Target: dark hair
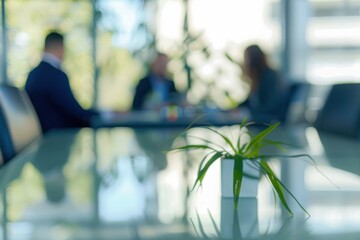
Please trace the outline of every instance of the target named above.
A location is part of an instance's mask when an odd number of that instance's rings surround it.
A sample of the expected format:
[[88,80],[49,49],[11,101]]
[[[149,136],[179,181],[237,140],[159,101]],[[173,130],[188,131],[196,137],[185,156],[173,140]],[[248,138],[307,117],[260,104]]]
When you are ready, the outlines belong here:
[[267,68],[268,66],[265,54],[264,53],[258,45],[250,45],[245,49],[245,53],[247,54],[249,62],[249,66],[250,66],[252,70],[258,73]]
[[45,49],[51,48],[55,46],[58,46],[59,44],[63,44],[64,40],[64,39],[63,35],[59,33],[54,31],[55,32],[51,32],[48,34],[47,35],[45,39]]

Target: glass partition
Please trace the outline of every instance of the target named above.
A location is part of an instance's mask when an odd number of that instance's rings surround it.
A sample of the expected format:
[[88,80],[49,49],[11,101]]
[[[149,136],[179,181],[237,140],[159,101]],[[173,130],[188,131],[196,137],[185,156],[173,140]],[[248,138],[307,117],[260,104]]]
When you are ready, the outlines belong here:
[[309,22],[308,30],[309,58],[307,72],[307,77],[311,83],[324,84],[339,82],[360,82],[360,48],[359,43],[360,39],[359,26],[360,17],[359,13],[360,3],[358,0],[311,0],[310,3],[311,8],[310,11],[312,13]]
[[[224,1],[216,0],[211,1],[197,0],[190,1],[182,0],[134,1],[100,0],[99,5],[102,17],[98,24],[99,64],[100,70],[99,89],[99,104],[103,107],[124,110],[129,109],[137,82],[146,72],[149,61],[156,49],[170,56],[169,73],[170,77],[174,79],[177,89],[182,92],[187,93],[189,102],[195,104],[201,103],[222,108],[230,108],[235,106],[246,97],[248,86],[242,83],[240,76],[241,72],[239,64],[242,60],[242,52],[248,44],[256,43],[262,46],[271,57],[270,61],[279,68],[280,40],[281,42],[279,7],[278,1],[262,0],[257,2],[229,0]],[[229,60],[230,55],[233,61]]]
[[65,33],[65,41],[66,49],[63,67],[68,74],[73,91],[81,104],[85,107],[90,107],[92,103],[93,91],[93,73],[91,40],[92,10],[92,4],[90,0],[64,0],[60,1],[46,0],[39,1],[9,0],[6,4],[8,39],[8,73],[9,83],[20,87],[24,86],[28,74],[31,69],[37,65],[41,58],[45,35],[52,30],[57,30]]
[[[96,105],[101,108],[126,110],[130,108],[136,84],[145,73],[155,50],[162,51],[170,56],[169,74],[174,80],[178,89],[188,95],[188,100],[193,104],[203,103],[228,108],[235,106],[246,97],[248,86],[241,81],[239,64],[242,60],[242,52],[247,45],[253,43],[260,44],[270,56],[275,67],[279,67],[279,58],[281,35],[280,31],[279,0],[262,0],[255,3],[232,0],[221,1],[185,0],[132,1],[128,0],[65,0],[61,1],[47,0],[38,1],[8,0],[6,6],[9,49],[7,58],[9,82],[19,87],[24,86],[28,72],[40,61],[43,44],[43,40],[47,32],[54,29],[64,32],[66,36],[66,55],[63,67],[69,76],[71,84],[77,98],[84,107],[90,107],[93,103],[95,86],[98,96]],[[98,67],[99,85],[94,86],[94,63],[92,41],[93,7],[96,3],[96,31],[97,51],[95,56]]]

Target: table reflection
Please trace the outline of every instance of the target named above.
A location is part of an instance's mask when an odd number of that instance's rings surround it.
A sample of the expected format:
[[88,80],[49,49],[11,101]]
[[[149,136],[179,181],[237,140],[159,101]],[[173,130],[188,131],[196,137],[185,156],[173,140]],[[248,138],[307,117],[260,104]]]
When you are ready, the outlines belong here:
[[[139,129],[123,128],[71,131],[46,136],[47,142],[37,142],[0,171],[1,176],[3,227],[2,239],[41,239],[47,235],[50,240],[60,236],[64,239],[278,239],[331,239],[331,233],[338,239],[359,239],[360,211],[358,204],[360,198],[359,155],[360,143],[320,133],[302,127],[297,129],[282,128],[271,137],[296,145],[287,153],[311,152],[318,166],[301,160],[271,159],[271,164],[289,188],[309,212],[312,216],[308,219],[301,209],[294,209],[295,215],[292,219],[274,200],[272,191],[266,179],[260,178],[258,198],[239,199],[239,208],[234,212],[232,198],[220,198],[220,164],[215,164],[205,177],[202,188],[190,193],[200,159],[200,153],[166,152],[174,144],[180,145],[189,140],[187,136],[181,135],[183,129]],[[202,129],[194,128],[193,133],[197,135],[202,133]],[[330,179],[332,183],[321,174],[319,170]],[[54,153],[49,158],[48,151]]]
[[[172,142],[179,134],[179,130],[164,130],[160,132],[152,130],[112,129],[100,129],[97,134],[98,139],[97,143],[100,154],[98,164],[99,173],[102,177],[102,181],[100,187],[100,216],[104,219],[108,219],[112,218],[115,221],[114,215],[118,215],[118,221],[131,220],[152,220],[167,223],[174,221],[183,221],[185,210],[184,206],[186,199],[186,186],[183,174],[184,165],[182,161],[178,160],[171,160],[167,159],[167,151],[171,148]],[[111,151],[100,151],[104,148],[113,150]],[[110,142],[114,146],[107,147]],[[122,214],[114,214],[117,212]]]

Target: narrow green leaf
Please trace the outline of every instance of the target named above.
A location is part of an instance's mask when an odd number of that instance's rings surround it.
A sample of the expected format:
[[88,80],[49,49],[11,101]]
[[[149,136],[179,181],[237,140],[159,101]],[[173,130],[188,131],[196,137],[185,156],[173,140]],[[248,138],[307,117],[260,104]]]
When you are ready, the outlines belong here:
[[285,144],[279,141],[273,141],[266,139],[263,140],[264,144],[262,144],[262,147],[270,146],[274,146],[280,150],[280,151],[285,152],[287,151],[285,147],[284,146]]
[[[259,149],[259,145],[261,145],[261,141],[277,127],[278,127],[280,123],[276,123],[276,124],[271,125],[261,132],[254,137],[251,141],[247,147],[245,152],[250,152],[250,154],[253,150],[258,151]],[[255,147],[257,147],[256,149],[252,149]]]
[[263,160],[261,158],[260,163],[261,167],[262,166],[270,180],[280,199],[280,200],[284,206],[291,215],[293,215],[293,213],[288,205],[282,187],[279,182],[278,179],[275,174],[271,169],[267,163]]
[[[286,158],[290,159],[295,158],[306,157],[309,155],[307,154],[302,154],[286,155],[279,154],[276,154],[272,155],[259,155],[258,158],[266,159],[277,158]],[[253,157],[252,159],[254,159]]]
[[209,168],[215,161],[223,156],[223,153],[221,152],[215,152],[215,154],[206,162],[205,166],[201,169],[199,169],[197,178],[191,191],[193,191],[197,183],[199,182],[200,186],[201,185],[206,173]]
[[[241,134],[241,129],[244,128],[247,121],[247,117],[245,117],[241,123],[239,127],[239,130]],[[237,148],[239,151],[240,153],[241,151],[241,146],[240,148],[241,142],[240,143],[241,135],[240,133],[237,139]]]
[[240,143],[241,138],[241,134],[239,134],[238,138],[237,136],[237,141],[236,146],[238,150],[238,153],[242,152],[241,151],[241,146],[240,148],[241,142]]
[[243,172],[243,177],[244,177],[251,179],[258,180],[261,179],[257,176],[256,176]]
[[242,121],[240,125],[240,129],[246,126],[244,125],[247,124],[247,117],[245,117]]
[[[254,161],[252,160],[246,159],[246,161],[244,161],[244,165],[245,164],[251,168],[255,169],[257,171],[261,171],[261,167],[256,164],[258,161]],[[243,177],[249,178],[250,179],[259,180],[260,178],[261,177],[257,175],[257,176],[247,173],[244,169],[243,173]],[[255,160],[257,160],[256,158]]]
[[[215,151],[213,151],[209,153],[204,156],[199,165],[197,173],[197,176],[201,176],[202,172],[201,172],[203,168],[203,165],[211,154],[213,154],[218,153]],[[201,180],[200,185],[202,184],[202,179],[198,179],[195,182],[191,191],[195,188],[197,181],[200,181]],[[217,152],[220,153],[221,153],[222,156],[220,157],[223,157],[223,153],[221,152]],[[204,174],[205,176],[206,172],[206,170]],[[212,158],[208,159],[211,160],[211,159]]]
[[195,136],[189,135],[189,137],[194,138],[201,140],[210,145],[214,145],[215,147],[219,147],[221,150],[226,151],[226,149],[222,146],[219,144],[215,143],[203,138]]
[[297,199],[287,187],[278,179],[277,179],[280,184],[290,195],[297,203],[302,210],[310,217],[310,215],[307,211]]
[[289,147],[294,148],[299,148],[299,146],[296,146],[296,145],[283,142],[279,141],[274,141],[266,139],[264,139],[264,142],[271,145],[271,144],[274,145],[280,145]]
[[320,170],[315,160],[308,154],[299,154],[294,157],[306,157],[319,173],[326,179],[334,186],[339,189],[340,189],[340,187],[336,185],[333,181]]
[[180,150],[195,149],[208,149],[212,150],[217,151],[216,149],[207,145],[195,144],[190,144],[192,145],[187,145],[179,147],[174,148],[170,151]]
[[234,152],[234,153],[238,153],[237,149],[234,146],[230,139],[218,131],[214,129],[209,127],[205,127],[205,129],[207,129],[215,133],[225,140],[226,142],[231,148]]
[[[272,187],[271,188],[273,195],[274,203],[274,207],[276,210],[277,202],[276,192],[275,189]],[[270,186],[272,186],[272,183],[267,174],[266,175],[266,171],[262,171],[264,176],[266,176],[267,181],[269,182]]]
[[[282,182],[272,171],[268,165],[268,169],[274,174],[272,175],[276,180],[289,194],[297,203],[302,210],[309,216],[311,215],[307,212],[307,211],[297,199],[291,192]],[[292,215],[292,212],[291,213]]]
[[199,174],[201,169],[203,168],[203,165],[210,155],[215,153],[217,151],[212,151],[210,152],[204,156],[200,162],[198,169],[198,173],[196,174]]
[[233,180],[233,189],[234,201],[234,205],[235,209],[237,209],[238,203],[238,199],[240,194],[242,181],[243,177],[243,160],[240,155],[235,155],[234,161]]

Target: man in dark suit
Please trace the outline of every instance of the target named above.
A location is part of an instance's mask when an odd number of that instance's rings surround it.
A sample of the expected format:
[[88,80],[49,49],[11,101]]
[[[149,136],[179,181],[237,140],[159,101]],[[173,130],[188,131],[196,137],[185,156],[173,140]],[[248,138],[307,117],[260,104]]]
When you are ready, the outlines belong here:
[[132,110],[152,109],[156,109],[169,102],[173,96],[171,95],[176,95],[177,92],[175,87],[174,82],[167,78],[166,77],[166,73],[168,61],[168,57],[164,54],[158,53],[155,59],[151,65],[150,73],[140,80],[137,86],[132,106]]
[[52,32],[46,36],[43,58],[39,65],[30,72],[26,84],[25,89],[31,100],[38,115],[43,132],[53,129],[70,128],[84,127],[89,126],[90,118],[98,113],[96,111],[86,110],[81,107],[75,98],[70,87],[69,80],[66,74],[61,68],[61,64],[64,54],[64,38],[60,33]]

